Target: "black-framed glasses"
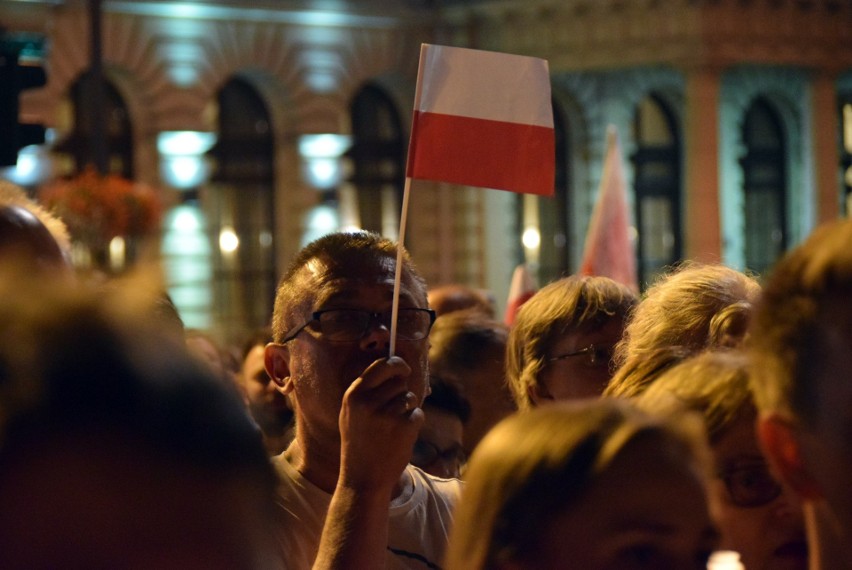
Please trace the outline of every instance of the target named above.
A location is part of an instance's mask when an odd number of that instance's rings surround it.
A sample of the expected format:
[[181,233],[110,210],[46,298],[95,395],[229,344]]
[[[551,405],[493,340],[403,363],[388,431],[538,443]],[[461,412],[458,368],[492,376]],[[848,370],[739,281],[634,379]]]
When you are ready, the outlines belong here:
[[[288,342],[293,339],[303,330],[310,325],[315,325],[315,330],[326,340],[330,342],[353,342],[359,340],[367,335],[374,322],[391,329],[391,312],[374,312],[357,309],[328,309],[313,312],[310,320],[290,330],[285,336],[281,343]],[[418,308],[399,308],[397,318],[397,335],[398,339],[413,341],[423,339],[427,337],[436,318],[436,314],[432,309]]]
[[782,494],[782,488],[779,482],[772,476],[766,463],[761,462],[745,465],[740,465],[717,474],[724,483],[732,503],[738,506],[749,508],[759,507],[768,504]]
[[548,358],[548,362],[563,360],[574,357],[585,357],[583,361],[587,366],[594,367],[604,365],[608,366],[612,359],[614,350],[614,346],[599,346],[594,344],[576,351],[558,355]]

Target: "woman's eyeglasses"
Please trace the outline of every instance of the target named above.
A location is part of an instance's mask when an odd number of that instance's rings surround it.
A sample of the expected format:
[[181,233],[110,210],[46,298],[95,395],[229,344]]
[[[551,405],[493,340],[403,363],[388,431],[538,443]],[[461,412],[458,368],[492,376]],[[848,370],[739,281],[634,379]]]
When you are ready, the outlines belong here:
[[549,358],[548,362],[563,360],[574,357],[584,357],[584,364],[591,367],[601,366],[603,365],[608,366],[612,359],[614,350],[614,346],[598,346],[593,344],[577,351],[554,356]]
[[751,508],[766,505],[778,497],[782,491],[782,487],[769,471],[768,466],[764,463],[757,463],[738,466],[718,474],[719,478],[724,482],[732,503],[741,507]]

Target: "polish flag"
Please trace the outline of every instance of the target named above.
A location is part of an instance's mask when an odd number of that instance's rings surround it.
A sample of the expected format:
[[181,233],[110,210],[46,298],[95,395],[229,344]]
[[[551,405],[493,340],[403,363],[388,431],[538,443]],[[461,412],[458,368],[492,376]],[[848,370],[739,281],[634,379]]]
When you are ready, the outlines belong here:
[[514,270],[510,286],[504,318],[505,325],[513,326],[519,308],[534,295],[536,291],[534,282],[526,264],[520,264]]
[[550,81],[547,61],[537,58],[462,48],[422,44],[406,177],[549,196],[554,194],[555,153]]
[[631,238],[630,221],[622,155],[615,127],[610,126],[607,133],[607,150],[597,199],[587,233],[584,254],[579,273],[583,275],[595,275],[608,277],[629,287],[638,292],[638,284],[635,253]]

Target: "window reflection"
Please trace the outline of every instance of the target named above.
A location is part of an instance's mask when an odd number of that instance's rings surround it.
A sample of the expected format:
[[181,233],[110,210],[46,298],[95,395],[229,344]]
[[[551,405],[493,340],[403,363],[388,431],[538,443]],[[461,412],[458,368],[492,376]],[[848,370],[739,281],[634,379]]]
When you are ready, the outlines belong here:
[[636,222],[638,230],[638,277],[641,284],[651,282],[669,266],[676,263],[682,258],[680,141],[674,115],[661,97],[652,93],[640,102],[634,117],[634,137],[638,147],[632,158],[634,169],[634,186],[636,205]]
[[760,273],[765,273],[786,249],[786,204],[785,144],[780,117],[765,98],[757,98],[746,113],[742,132],[746,153],[742,160],[745,206],[745,260],[747,268]]

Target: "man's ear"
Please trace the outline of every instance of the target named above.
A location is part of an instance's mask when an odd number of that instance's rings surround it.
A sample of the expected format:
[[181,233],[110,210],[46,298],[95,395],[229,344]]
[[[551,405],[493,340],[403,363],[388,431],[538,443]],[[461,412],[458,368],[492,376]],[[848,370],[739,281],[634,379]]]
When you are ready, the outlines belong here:
[[815,501],[823,498],[823,493],[803,459],[803,453],[801,435],[798,428],[788,419],[776,413],[770,413],[759,418],[757,428],[757,434],[764,453],[778,476],[804,501]]
[[265,347],[264,358],[264,364],[267,373],[279,391],[285,394],[289,394],[293,388],[290,374],[289,363],[289,347],[285,344],[270,343]]

